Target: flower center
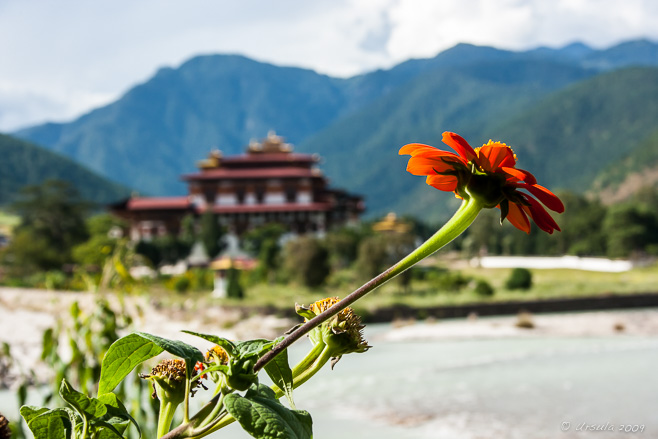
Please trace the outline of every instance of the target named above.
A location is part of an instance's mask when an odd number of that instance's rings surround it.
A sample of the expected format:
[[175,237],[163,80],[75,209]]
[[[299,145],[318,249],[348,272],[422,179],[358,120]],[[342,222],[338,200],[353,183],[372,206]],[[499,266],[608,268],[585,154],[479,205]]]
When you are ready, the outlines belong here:
[[487,143],[479,147],[474,148],[474,150],[479,159],[480,155],[480,150],[485,146],[494,146],[503,147],[509,149],[512,153],[515,161],[517,160],[517,156],[514,152],[512,148],[506,144],[501,142],[494,142],[494,141],[490,139]]

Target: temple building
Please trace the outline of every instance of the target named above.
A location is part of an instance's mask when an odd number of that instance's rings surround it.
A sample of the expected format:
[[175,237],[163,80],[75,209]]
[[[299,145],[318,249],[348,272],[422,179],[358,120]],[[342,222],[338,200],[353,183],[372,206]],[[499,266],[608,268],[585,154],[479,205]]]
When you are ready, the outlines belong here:
[[254,141],[249,144],[244,155],[224,156],[217,150],[211,152],[207,159],[198,162],[198,172],[183,175],[182,179],[188,183],[188,195],[179,197],[134,197],[111,207],[116,214],[128,220],[130,224],[130,235],[133,240],[148,240],[155,236],[179,233],[182,219],[189,214],[198,215],[209,210],[218,215],[218,220],[229,233],[239,236],[247,230],[269,223],[281,223],[292,234],[321,233],[332,227],[356,222],[365,208],[362,197],[329,187],[327,180],[317,166],[319,159],[317,155],[294,153],[292,145],[285,143],[282,137],[269,133],[267,138],[259,142]]

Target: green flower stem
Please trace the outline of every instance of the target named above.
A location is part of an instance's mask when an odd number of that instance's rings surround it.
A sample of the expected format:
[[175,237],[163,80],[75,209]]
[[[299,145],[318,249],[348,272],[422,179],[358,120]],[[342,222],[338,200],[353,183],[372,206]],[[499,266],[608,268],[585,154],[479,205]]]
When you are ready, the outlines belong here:
[[[221,394],[218,400],[213,399],[214,406],[208,415],[204,415],[205,419],[200,422],[197,427],[194,431],[196,434],[197,429],[201,430],[215,420],[224,407],[223,401],[225,395]],[[201,415],[201,410],[200,412],[196,415]],[[206,408],[205,406],[203,412]]]
[[191,381],[189,377],[189,373],[188,373],[186,378],[185,385],[185,389],[184,410],[184,417],[183,422],[185,423],[189,422],[189,404],[191,389]]
[[87,435],[88,428],[88,424],[87,417],[85,416],[83,416],[83,428],[82,435],[80,439],[86,439]]
[[205,432],[198,436],[201,437],[206,436],[218,430],[227,426],[234,422],[235,422],[235,418],[231,415],[227,413],[224,417],[223,417],[215,424]]
[[434,253],[457,237],[470,226],[484,206],[483,202],[474,197],[464,200],[459,209],[447,223],[423,244],[403,259],[347,296],[337,304],[305,323],[290,334],[270,351],[258,360],[254,368],[257,372],[278,354],[311,330],[326,321],[370,292],[400,274],[428,256]]
[[326,344],[318,343],[313,348],[292,370],[293,379],[308,368],[312,364],[315,362],[325,348]]
[[[298,371],[297,376],[293,371],[293,388],[296,388],[303,384],[307,381],[313,376],[333,357],[332,353],[332,349],[325,345],[321,353],[320,354],[311,365],[303,370]],[[274,391],[279,399],[284,393],[279,388],[279,391]],[[278,394],[281,392],[281,395]]]
[[[293,370],[293,388],[296,388],[302,385],[318,372],[333,356],[331,350],[328,346],[321,344],[317,344],[314,348]],[[284,394],[283,390],[276,385],[272,385],[272,390],[274,390],[276,398],[281,398]],[[314,358],[313,361],[303,361],[310,357]],[[317,348],[321,349],[319,353]]]
[[157,437],[160,438],[169,432],[176,408],[179,405],[171,401],[160,398],[160,407],[158,419],[157,433]]

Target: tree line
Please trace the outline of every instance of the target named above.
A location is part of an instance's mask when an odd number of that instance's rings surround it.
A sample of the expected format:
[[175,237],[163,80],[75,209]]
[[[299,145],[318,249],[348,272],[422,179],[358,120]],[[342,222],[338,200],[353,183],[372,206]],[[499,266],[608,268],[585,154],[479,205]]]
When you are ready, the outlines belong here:
[[[607,205],[595,198],[573,193],[560,194],[566,208],[565,213],[556,217],[562,231],[550,235],[537,232],[535,227],[529,237],[506,223],[501,228],[497,209],[484,211],[467,232],[450,245],[466,257],[480,254],[509,255],[558,255],[603,256],[622,258],[658,255],[658,189],[645,188],[621,204]],[[115,250],[118,240],[108,235],[112,228],[126,228],[126,224],[109,214],[93,215],[93,206],[83,200],[74,188],[62,181],[51,181],[41,185],[25,187],[11,209],[20,216],[20,224],[15,228],[10,244],[0,251],[0,261],[6,278],[27,278],[36,274],[50,271],[70,273],[77,267],[92,272],[101,270],[104,262]],[[258,260],[258,269],[250,276],[260,282],[294,282],[311,287],[323,285],[330,274],[350,267],[366,281],[388,267],[407,254],[421,241],[429,237],[436,229],[413,218],[402,218],[410,227],[404,233],[379,233],[372,230],[373,222],[363,222],[358,226],[331,230],[322,237],[304,236],[290,239],[282,225],[270,224],[252,230],[241,237],[241,248]],[[222,252],[223,232],[216,215],[208,213],[196,218],[191,216],[184,218],[179,236],[164,236],[136,243],[133,251],[155,267],[176,262],[188,256],[195,242],[201,242],[211,259]],[[409,273],[400,280],[403,286],[410,278]]]

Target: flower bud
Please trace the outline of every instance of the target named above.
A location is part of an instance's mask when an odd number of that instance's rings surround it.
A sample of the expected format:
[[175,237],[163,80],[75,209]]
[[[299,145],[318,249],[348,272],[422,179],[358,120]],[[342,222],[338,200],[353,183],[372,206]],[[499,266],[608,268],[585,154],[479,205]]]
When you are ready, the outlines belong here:
[[165,359],[153,368],[150,375],[140,374],[141,378],[151,380],[154,392],[151,397],[157,398],[163,403],[170,403],[174,405],[178,405],[184,401],[186,388],[186,365],[184,360],[178,359]]
[[8,420],[1,413],[0,415],[0,439],[10,439],[11,435],[11,429],[10,429]]
[[[331,349],[331,353],[333,357],[338,358],[343,355],[354,352],[360,353],[367,351],[370,347],[364,339],[362,332],[364,327],[359,316],[348,306],[330,319],[311,331],[308,336],[314,344],[322,343],[326,345]],[[307,321],[336,305],[341,300],[337,297],[332,297],[323,299],[312,304],[307,308],[302,306],[296,305],[296,312],[303,317]]]

